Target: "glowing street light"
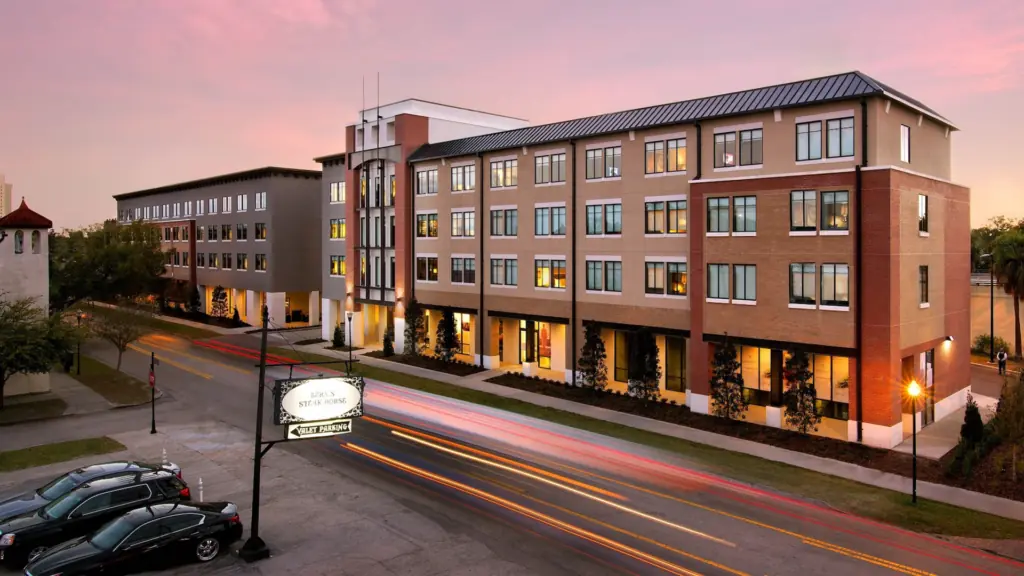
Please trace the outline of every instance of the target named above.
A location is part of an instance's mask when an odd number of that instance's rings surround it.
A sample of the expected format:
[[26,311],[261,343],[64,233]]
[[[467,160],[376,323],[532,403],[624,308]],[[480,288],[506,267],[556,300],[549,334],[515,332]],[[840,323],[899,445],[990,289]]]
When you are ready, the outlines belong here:
[[912,481],[912,503],[916,504],[917,500],[917,492],[916,488],[917,480],[917,465],[916,442],[917,412],[917,400],[922,391],[921,387],[914,379],[907,385],[907,394],[912,400]]

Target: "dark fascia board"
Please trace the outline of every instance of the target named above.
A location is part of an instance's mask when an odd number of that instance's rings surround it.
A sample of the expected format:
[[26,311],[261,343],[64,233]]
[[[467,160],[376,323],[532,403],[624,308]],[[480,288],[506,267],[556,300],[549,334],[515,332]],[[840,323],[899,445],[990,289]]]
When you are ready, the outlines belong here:
[[112,196],[116,200],[123,200],[214,186],[240,181],[274,177],[278,176],[287,177],[321,179],[321,171],[270,166],[179,183],[170,185],[121,194]]
[[704,342],[723,344],[727,341],[735,345],[743,345],[774,349],[793,351],[797,350],[809,353],[838,356],[857,359],[859,355],[856,348],[850,348],[791,342],[754,338],[732,336],[704,333],[703,338]]
[[648,327],[644,326],[610,322],[606,322],[598,320],[583,320],[582,325],[593,324],[614,330],[625,331],[630,332],[635,331],[641,328],[648,328],[652,333],[670,336],[678,336],[688,338],[691,336],[691,331],[686,329],[676,329],[657,327]]
[[521,320],[545,322],[559,324],[569,324],[569,318],[565,317],[561,317],[527,314],[492,310],[488,310],[487,313],[489,317],[505,318]]
[[427,310],[442,311],[449,310],[456,313],[462,313],[466,314],[477,315],[478,311],[476,308],[471,308],[452,306],[448,306],[438,305],[421,302],[418,303],[422,308]]
[[341,153],[332,154],[319,157],[312,159],[316,162],[323,165],[329,164],[340,163],[345,164],[347,157],[347,152],[339,152]]

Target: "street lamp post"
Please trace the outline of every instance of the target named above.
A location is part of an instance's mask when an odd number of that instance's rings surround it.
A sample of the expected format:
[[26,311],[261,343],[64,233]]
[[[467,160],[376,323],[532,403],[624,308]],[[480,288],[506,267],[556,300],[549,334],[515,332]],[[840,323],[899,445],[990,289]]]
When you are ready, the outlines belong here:
[[994,261],[992,253],[989,253],[980,255],[980,258],[989,258],[990,280],[990,363],[995,363],[995,345],[994,322],[994,288],[995,284],[994,271]]
[[78,330],[79,332],[76,345],[77,345],[77,359],[76,374],[81,376],[81,342],[82,338],[81,333],[81,324],[84,313],[77,313],[77,318]]
[[354,315],[352,311],[346,311],[346,322],[348,334],[348,338],[347,342],[349,350],[349,359],[346,366],[347,376],[351,376],[352,360],[352,349],[353,345],[352,338],[352,320]]
[[907,393],[913,403],[912,408],[912,503],[916,504],[917,500],[917,454],[916,450],[917,404],[917,400],[921,393],[921,386],[915,381],[910,382],[907,389]]

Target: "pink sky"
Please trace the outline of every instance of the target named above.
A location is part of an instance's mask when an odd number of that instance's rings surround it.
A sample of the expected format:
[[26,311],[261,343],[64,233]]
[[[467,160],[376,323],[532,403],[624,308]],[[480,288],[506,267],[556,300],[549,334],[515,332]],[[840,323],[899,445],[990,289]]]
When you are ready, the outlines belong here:
[[954,135],[954,181],[972,187],[974,225],[996,214],[1024,217],[1024,118],[1024,4],[1018,0],[805,2],[796,0],[711,2],[676,0],[523,0],[507,3],[454,0],[9,0],[0,3],[0,169],[30,204],[61,228],[86,225],[115,215],[112,194],[266,165],[317,169],[312,157],[344,150],[343,129],[360,109],[362,74],[368,76],[367,102],[375,102],[375,74],[382,73],[381,102],[415,97],[526,118],[535,124],[857,69],[925,102],[955,122],[963,131]]

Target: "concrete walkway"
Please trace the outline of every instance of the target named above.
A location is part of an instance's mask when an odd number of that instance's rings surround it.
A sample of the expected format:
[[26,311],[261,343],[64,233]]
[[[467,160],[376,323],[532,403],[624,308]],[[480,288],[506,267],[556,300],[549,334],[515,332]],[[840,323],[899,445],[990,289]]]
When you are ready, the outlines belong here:
[[[500,396],[635,428],[658,434],[744,454],[907,494],[911,493],[912,481],[909,477],[884,472],[848,463],[784,449],[769,445],[718,434],[616,411],[597,407],[490,383],[484,380],[501,373],[497,369],[462,377],[366,356],[364,351],[354,353],[361,362],[367,365],[439,381]],[[918,495],[924,498],[1024,522],[1024,503],[949,486],[918,481]],[[328,350],[321,344],[290,347],[297,351],[347,359],[347,353]],[[944,421],[956,422],[954,416]]]
[[50,373],[51,392],[62,399],[68,405],[63,416],[89,414],[110,409],[114,406],[102,396],[78,381],[72,376],[63,372],[55,371]]

